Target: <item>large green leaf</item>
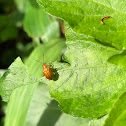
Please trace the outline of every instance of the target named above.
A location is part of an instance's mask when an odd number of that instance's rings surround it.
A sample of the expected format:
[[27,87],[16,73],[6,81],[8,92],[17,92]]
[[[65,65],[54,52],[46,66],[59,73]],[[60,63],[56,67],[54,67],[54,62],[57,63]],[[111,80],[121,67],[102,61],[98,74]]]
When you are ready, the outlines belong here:
[[[71,0],[73,1],[67,0],[37,0],[39,4],[45,7],[47,12],[48,12],[51,14],[61,18],[68,22],[71,26],[76,32],[81,33],[92,36],[103,42],[105,42],[109,43],[118,48],[126,48],[126,37],[125,39],[126,33],[125,34],[126,24],[126,20],[125,13],[126,9],[125,2],[124,0],[106,0],[108,1],[100,0]],[[111,16],[112,17],[104,21],[105,24],[101,24],[101,19],[107,16]]]
[[126,92],[124,92],[117,101],[109,114],[109,115],[105,122],[104,126],[125,126],[126,122]]
[[[126,81],[125,77],[126,75],[126,71],[115,65],[108,62],[107,61],[108,59],[119,52],[114,48],[102,45],[96,42],[90,36],[89,38],[84,35],[78,35],[71,31],[69,36],[69,32],[67,33],[66,34],[66,38],[71,36],[71,40],[66,42],[67,46],[67,49],[63,58],[69,64],[65,63],[54,63],[54,68],[58,69],[59,79],[56,81],[49,81],[50,91],[51,96],[59,102],[60,107],[61,107],[63,112],[70,114],[74,116],[83,117],[99,117],[109,112],[115,102],[122,92],[123,93],[126,89]],[[79,37],[75,37],[75,34],[77,36]],[[72,37],[73,39],[75,41],[72,41]],[[70,30],[66,30],[66,32],[68,31]]]
[[48,14],[47,14],[44,12],[42,7],[37,4],[35,0],[31,1],[32,0],[27,0],[26,5],[26,11],[24,19],[24,28],[26,32],[27,32],[29,36],[33,37],[34,39],[39,38],[43,39],[42,40],[42,41],[47,42],[51,40],[52,38],[56,38],[59,37],[60,33],[59,35],[59,26],[57,20],[56,22],[56,18],[52,17],[52,18],[53,19],[49,18]]

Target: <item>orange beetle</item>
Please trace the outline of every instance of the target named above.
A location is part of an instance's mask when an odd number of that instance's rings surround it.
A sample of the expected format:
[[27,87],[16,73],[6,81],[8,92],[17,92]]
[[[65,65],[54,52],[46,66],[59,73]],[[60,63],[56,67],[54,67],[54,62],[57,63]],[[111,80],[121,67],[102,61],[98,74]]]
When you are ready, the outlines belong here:
[[[50,68],[52,67],[46,67],[48,66],[44,63],[42,64],[43,68],[43,73],[47,79],[52,80],[53,80],[53,74],[54,74],[51,70]],[[33,59],[36,61],[40,63],[42,63],[40,61]]]
[[53,73],[50,68],[52,67],[47,67],[47,66],[44,62],[43,64],[43,73],[47,79],[52,80],[53,78]]

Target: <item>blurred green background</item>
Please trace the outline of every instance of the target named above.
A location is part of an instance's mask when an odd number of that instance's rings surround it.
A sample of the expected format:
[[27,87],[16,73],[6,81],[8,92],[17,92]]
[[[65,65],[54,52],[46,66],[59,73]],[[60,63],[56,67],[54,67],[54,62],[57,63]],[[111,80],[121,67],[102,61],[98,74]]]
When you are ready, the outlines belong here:
[[51,16],[49,16],[44,12],[42,7],[38,6],[38,5],[35,0],[0,0],[0,57],[1,55],[0,62],[0,69],[6,69],[14,60],[17,56],[20,56],[23,60],[28,57],[34,48],[40,44],[51,41],[52,39],[59,38],[64,38],[64,36],[60,30],[60,23],[62,26],[62,22],[55,18]]

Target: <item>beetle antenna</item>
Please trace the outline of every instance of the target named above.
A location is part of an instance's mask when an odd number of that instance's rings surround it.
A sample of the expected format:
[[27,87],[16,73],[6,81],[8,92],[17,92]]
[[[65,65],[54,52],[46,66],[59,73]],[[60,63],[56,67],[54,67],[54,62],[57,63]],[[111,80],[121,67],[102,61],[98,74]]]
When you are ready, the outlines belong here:
[[42,64],[42,62],[38,61],[39,60],[32,59],[34,60]]
[[44,62],[44,52],[43,54],[43,64]]

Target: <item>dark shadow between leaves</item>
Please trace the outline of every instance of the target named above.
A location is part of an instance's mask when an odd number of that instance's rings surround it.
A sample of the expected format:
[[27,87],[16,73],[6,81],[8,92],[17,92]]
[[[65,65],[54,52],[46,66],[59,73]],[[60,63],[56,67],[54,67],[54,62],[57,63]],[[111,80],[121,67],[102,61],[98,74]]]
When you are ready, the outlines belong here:
[[107,115],[108,113],[105,114],[97,118],[98,119],[100,119]]
[[36,8],[39,8],[39,6],[36,1],[37,0],[29,0],[32,6]]
[[117,48],[113,46],[109,43],[100,41],[99,39],[95,38],[95,40],[96,42],[105,46],[110,47],[117,49]]
[[58,120],[62,113],[59,107],[58,106],[58,102],[54,100],[52,100],[49,104],[48,106],[42,115],[37,125],[38,126],[54,126],[55,124]]

